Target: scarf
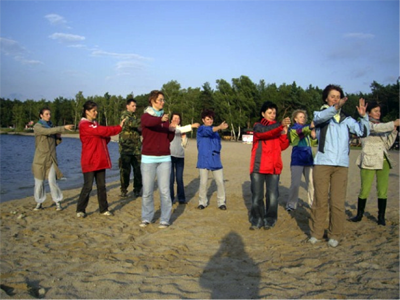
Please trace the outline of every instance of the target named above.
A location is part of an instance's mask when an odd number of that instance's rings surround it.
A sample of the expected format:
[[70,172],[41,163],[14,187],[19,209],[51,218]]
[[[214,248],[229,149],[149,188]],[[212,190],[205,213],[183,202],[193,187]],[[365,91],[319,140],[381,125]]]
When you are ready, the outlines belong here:
[[[341,107],[334,116],[334,118],[339,124],[340,118]],[[327,104],[326,104],[322,106],[321,109],[321,110],[331,107]]]
[[144,113],[147,113],[153,116],[160,117],[162,117],[164,114],[164,110],[162,109],[159,111],[155,110],[152,106],[148,106],[145,110]]
[[52,128],[53,126],[52,122],[50,121],[47,122],[42,119],[41,119],[37,122],[46,128]]
[[369,121],[376,124],[380,123],[380,121],[371,117],[369,117]]

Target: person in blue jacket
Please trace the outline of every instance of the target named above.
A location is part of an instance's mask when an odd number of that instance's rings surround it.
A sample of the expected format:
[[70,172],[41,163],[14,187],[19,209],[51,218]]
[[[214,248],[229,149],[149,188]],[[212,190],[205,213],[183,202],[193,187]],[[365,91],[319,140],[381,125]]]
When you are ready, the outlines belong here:
[[211,170],[217,186],[217,202],[219,209],[226,210],[226,206],[225,189],[223,180],[223,168],[220,157],[221,145],[221,139],[217,131],[229,128],[225,121],[218,126],[212,126],[213,124],[215,113],[211,110],[204,110],[201,115],[203,124],[198,128],[197,135],[197,140],[198,156],[197,167],[199,170],[200,175],[199,198],[199,202],[198,209],[205,209],[208,205],[207,192],[206,187],[207,189],[208,174]]
[[304,175],[307,189],[309,207],[311,207],[313,202],[314,194],[313,178],[312,173],[314,163],[313,160],[312,146],[315,146],[317,143],[315,130],[313,124],[309,125],[306,124],[307,120],[307,113],[305,110],[297,109],[292,114],[292,120],[294,124],[289,130],[288,134],[290,142],[292,146],[291,163],[291,185],[289,191],[289,198],[286,205],[286,210],[289,212],[297,209],[299,191],[302,175]]
[[314,159],[313,179],[315,192],[314,195],[314,202],[311,208],[311,221],[310,225],[311,233],[310,243],[315,244],[323,238],[324,234],[327,215],[329,210],[328,245],[332,247],[337,247],[342,234],[345,220],[345,204],[347,184],[350,147],[349,149],[350,134],[355,134],[359,137],[365,137],[369,135],[369,119],[366,110],[367,106],[363,98],[359,98],[359,106],[355,106],[361,118],[357,121],[343,113],[341,109],[347,100],[341,87],[336,85],[328,85],[323,91],[322,99],[327,103],[322,106],[320,111],[315,111],[313,122],[315,126],[318,143],[318,150]]

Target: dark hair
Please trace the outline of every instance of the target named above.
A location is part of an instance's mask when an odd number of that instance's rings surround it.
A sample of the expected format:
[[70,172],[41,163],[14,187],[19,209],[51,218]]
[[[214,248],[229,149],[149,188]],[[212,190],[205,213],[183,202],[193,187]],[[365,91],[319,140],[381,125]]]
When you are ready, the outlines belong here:
[[39,119],[41,119],[41,115],[43,115],[44,111],[47,111],[45,110],[51,111],[49,107],[44,107],[40,110],[39,115]]
[[151,106],[153,101],[154,103],[157,99],[159,95],[163,95],[164,97],[164,93],[161,91],[157,90],[153,90],[152,92],[151,90],[148,101],[150,106]]
[[262,113],[263,113],[267,110],[270,109],[274,109],[276,110],[276,114],[278,113],[278,109],[276,104],[270,101],[265,101],[267,102],[264,102],[260,110],[260,120],[264,119],[263,118]]
[[172,112],[171,114],[170,121],[171,122],[173,118],[174,114],[175,115],[179,116],[180,120],[179,124],[177,125],[181,125],[182,123],[182,119],[181,114],[176,112]]
[[372,102],[368,102],[368,104],[366,110],[367,113],[371,112],[371,110],[377,107],[381,107],[381,105],[376,101],[370,101]]
[[326,86],[324,90],[323,89],[322,98],[323,102],[325,103],[328,96],[331,90],[335,90],[339,92],[340,92],[340,98],[344,98],[344,93],[342,89],[339,85],[335,85],[329,84],[331,85]]
[[203,119],[207,117],[214,119],[215,115],[214,111],[213,110],[205,109],[201,114],[201,119]]
[[131,98],[132,99],[127,99],[126,104],[127,105],[128,105],[132,102],[135,102],[133,103],[137,104],[137,101],[135,99]]
[[88,102],[87,100],[83,106],[82,117],[86,118],[86,110],[90,110],[94,108],[95,107],[97,107],[97,105],[94,101],[88,100]]

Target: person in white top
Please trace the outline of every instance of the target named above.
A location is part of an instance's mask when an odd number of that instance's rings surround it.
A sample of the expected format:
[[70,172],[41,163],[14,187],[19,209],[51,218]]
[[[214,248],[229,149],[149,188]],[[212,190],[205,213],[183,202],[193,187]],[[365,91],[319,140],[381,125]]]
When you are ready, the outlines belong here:
[[185,133],[192,131],[193,128],[197,128],[201,125],[199,123],[195,123],[183,126],[181,126],[181,121],[182,119],[180,113],[173,112],[171,115],[170,124],[176,125],[175,138],[170,142],[171,162],[170,189],[172,203],[174,203],[175,196],[174,193],[174,184],[176,179],[177,187],[177,196],[179,204],[186,204],[186,200],[185,195],[183,179],[184,161],[185,150],[188,140]]

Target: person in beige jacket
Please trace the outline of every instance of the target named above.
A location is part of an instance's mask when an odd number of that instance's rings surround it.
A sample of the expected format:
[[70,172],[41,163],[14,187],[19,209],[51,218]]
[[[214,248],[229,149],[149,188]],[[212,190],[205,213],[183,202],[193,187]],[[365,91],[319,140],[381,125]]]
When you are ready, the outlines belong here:
[[35,152],[32,167],[32,172],[34,176],[35,183],[34,192],[34,198],[37,204],[34,210],[44,209],[42,205],[46,198],[46,194],[44,186],[44,180],[48,179],[51,195],[53,200],[56,204],[56,211],[62,210],[60,202],[63,198],[62,192],[58,186],[56,180],[62,177],[62,174],[58,167],[56,152],[56,146],[61,143],[61,137],[60,133],[73,129],[74,125],[69,125],[53,127],[51,120],[50,122],[51,114],[50,108],[42,108],[39,114],[39,121],[34,125],[35,147]]
[[368,103],[367,112],[369,116],[370,126],[370,136],[361,139],[362,147],[361,153],[357,159],[356,164],[360,167],[361,179],[361,188],[358,199],[357,215],[349,220],[353,222],[357,222],[361,221],[374,178],[376,174],[376,181],[378,201],[378,225],[386,226],[385,215],[387,196],[389,172],[393,166],[388,151],[392,146],[396,139],[398,132],[396,129],[400,124],[400,119],[394,121],[383,123],[380,122],[381,113],[380,106],[377,102]]

